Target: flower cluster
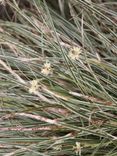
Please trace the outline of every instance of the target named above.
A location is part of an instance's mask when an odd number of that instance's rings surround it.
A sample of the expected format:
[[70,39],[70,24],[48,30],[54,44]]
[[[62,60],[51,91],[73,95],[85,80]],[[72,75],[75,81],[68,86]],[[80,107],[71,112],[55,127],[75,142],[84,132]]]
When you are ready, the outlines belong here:
[[53,72],[50,62],[46,62],[43,66],[42,70],[41,68],[41,73],[47,76],[48,75],[52,74]]
[[71,48],[68,54],[68,57],[73,60],[78,60],[79,58],[80,53],[81,55],[82,49],[79,47],[74,47],[72,48]]
[[37,80],[33,80],[30,82],[31,86],[29,89],[29,93],[31,93],[31,94],[38,90],[39,86],[38,84],[38,80],[36,79]]

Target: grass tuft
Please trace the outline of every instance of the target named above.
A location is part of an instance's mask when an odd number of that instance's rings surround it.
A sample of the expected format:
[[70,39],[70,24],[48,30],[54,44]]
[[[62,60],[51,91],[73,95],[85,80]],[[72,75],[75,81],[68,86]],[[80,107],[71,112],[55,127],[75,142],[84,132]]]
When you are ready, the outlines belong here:
[[66,1],[58,0],[52,1],[28,0],[24,1],[8,0],[0,1],[0,5],[5,11],[1,12],[0,27],[0,100],[1,104],[0,111],[0,156],[30,156],[73,156],[77,155],[82,156],[117,156],[117,33],[117,12],[116,14],[117,5],[117,1],[91,0],[70,0]]

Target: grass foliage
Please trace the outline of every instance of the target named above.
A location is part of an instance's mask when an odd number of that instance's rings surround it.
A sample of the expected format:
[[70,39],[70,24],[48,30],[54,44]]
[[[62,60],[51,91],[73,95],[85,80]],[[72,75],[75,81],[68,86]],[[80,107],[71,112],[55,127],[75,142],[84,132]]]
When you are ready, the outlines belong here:
[[6,18],[0,20],[0,103],[0,156],[57,156],[117,156],[117,11],[117,1],[111,0],[63,0],[54,1],[36,0],[26,1],[26,5],[21,5],[21,2],[14,0],[5,0],[1,2],[2,7],[7,8],[6,13]]

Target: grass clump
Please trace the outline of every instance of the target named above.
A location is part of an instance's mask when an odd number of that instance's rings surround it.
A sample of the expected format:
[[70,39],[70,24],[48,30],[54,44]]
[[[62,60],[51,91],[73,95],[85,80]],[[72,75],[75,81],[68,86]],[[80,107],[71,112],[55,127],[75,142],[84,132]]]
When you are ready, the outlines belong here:
[[117,41],[117,15],[116,11],[117,5],[116,1],[89,0],[53,1],[28,0],[24,2],[12,0],[6,0],[1,4],[7,12],[5,16],[1,15],[0,26],[0,99],[1,103],[0,112],[0,156],[24,155],[27,156],[73,156],[77,155],[82,156],[117,156]]

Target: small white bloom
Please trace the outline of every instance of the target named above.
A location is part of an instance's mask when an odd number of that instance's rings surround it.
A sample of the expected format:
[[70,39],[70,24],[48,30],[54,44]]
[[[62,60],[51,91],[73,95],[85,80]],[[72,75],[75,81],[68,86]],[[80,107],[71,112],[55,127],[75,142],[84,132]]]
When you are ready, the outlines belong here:
[[82,50],[80,47],[75,47],[71,48],[68,54],[68,57],[72,59],[72,60],[76,60],[79,59],[79,55],[81,54]]
[[76,155],[82,156],[81,155],[81,147],[80,142],[76,142],[76,146],[73,146],[73,148],[75,151]]
[[29,93],[33,93],[38,90],[39,86],[38,84],[38,80],[33,80],[30,82],[31,86],[29,89]]
[[41,73],[47,76],[47,75],[52,74],[52,70],[50,62],[46,62],[41,70]]

